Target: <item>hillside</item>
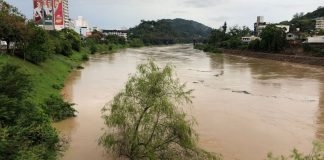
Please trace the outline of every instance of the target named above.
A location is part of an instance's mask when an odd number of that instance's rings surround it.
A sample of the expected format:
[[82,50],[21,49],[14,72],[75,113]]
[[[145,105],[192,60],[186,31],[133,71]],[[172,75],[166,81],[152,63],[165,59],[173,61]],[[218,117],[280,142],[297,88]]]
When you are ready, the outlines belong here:
[[194,40],[201,41],[207,39],[208,36],[212,29],[209,27],[197,22],[189,20],[179,19],[164,19],[156,21],[143,21],[137,26],[129,30],[129,34],[130,38],[139,38],[147,45],[171,44],[180,43],[190,43]]
[[305,32],[309,32],[315,30],[315,25],[316,23],[315,18],[322,17],[324,17],[324,8],[322,7],[318,7],[318,9],[312,12],[306,13],[308,14],[300,13],[296,13],[291,21],[285,21],[280,23],[282,24],[286,24],[291,26],[291,30],[294,31],[297,29],[295,28],[300,28],[300,31]]

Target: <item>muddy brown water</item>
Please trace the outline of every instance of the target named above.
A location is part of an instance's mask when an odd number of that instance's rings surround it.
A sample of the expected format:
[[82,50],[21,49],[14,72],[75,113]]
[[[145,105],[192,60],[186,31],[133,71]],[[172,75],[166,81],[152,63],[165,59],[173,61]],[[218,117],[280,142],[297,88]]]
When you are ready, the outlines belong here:
[[68,148],[61,159],[66,160],[94,160],[115,159],[105,152],[98,144],[98,139],[103,132],[104,125],[101,116],[101,109],[107,103],[122,89],[129,75],[135,72],[138,64],[145,63],[149,58],[153,58],[161,66],[170,63],[176,66],[177,75],[181,82],[186,83],[189,89],[194,89],[193,105],[189,106],[188,113],[196,118],[198,125],[196,129],[200,136],[199,145],[203,148],[211,152],[221,153],[225,160],[258,160],[265,159],[268,152],[272,152],[277,155],[290,153],[293,148],[297,148],[304,152],[310,152],[314,140],[324,141],[324,67],[302,65],[268,60],[225,55],[208,54],[195,50],[189,44],[164,47],[153,47],[137,49],[129,49],[110,55],[96,55],[91,57],[90,61],[84,64],[85,69],[73,72],[67,82],[63,92],[66,98],[76,104],[75,108],[79,111],[78,116],[55,124],[55,126],[62,134],[71,140]]

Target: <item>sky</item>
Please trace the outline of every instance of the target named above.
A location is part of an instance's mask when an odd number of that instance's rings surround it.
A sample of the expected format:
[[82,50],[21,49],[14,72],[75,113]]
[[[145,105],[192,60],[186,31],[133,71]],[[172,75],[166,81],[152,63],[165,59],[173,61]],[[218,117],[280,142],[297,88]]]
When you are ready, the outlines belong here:
[[[141,20],[148,20],[169,19],[180,18],[197,21],[213,28],[219,28],[226,21],[230,27],[236,25],[242,26],[244,25],[252,28],[257,16],[264,16],[266,22],[274,23],[286,20],[290,20],[295,13],[300,12],[310,12],[315,10],[320,6],[324,6],[323,0],[69,0],[70,18],[75,19],[79,16],[83,16],[91,26],[96,26],[105,29],[120,29],[124,27],[128,28],[133,27],[140,23]],[[25,14],[28,18],[32,18],[33,9],[32,0],[5,0],[9,3],[19,8],[21,12]]]

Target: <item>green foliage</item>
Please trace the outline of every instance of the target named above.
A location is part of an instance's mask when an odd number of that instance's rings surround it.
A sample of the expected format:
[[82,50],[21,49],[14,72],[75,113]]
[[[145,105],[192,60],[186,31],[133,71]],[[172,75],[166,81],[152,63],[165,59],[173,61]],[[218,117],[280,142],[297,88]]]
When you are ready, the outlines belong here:
[[143,19],[139,25],[129,30],[129,38],[132,39],[137,38],[143,41],[144,45],[165,45],[179,43],[191,43],[195,40],[200,41],[207,39],[208,35],[212,29],[204,25],[194,21],[190,21],[182,19],[176,19],[172,20],[168,19],[163,19],[156,21],[144,21]]
[[0,71],[0,86],[2,87],[0,91],[0,155],[0,159],[34,159],[38,160],[45,159],[54,159],[56,155],[57,146],[59,139],[55,129],[51,126],[51,122],[47,116],[43,114],[42,110],[36,105],[28,100],[31,87],[31,83],[30,76],[22,72],[18,66],[9,64],[2,67]]
[[249,43],[248,49],[255,51],[261,51],[261,41],[258,39],[254,40]]
[[81,49],[81,39],[79,34],[73,30],[71,29],[65,28],[60,31],[61,37],[61,38],[65,40],[69,43],[71,44],[71,48],[74,50],[79,52]]
[[319,30],[318,35],[324,35],[324,29],[320,29],[322,30]]
[[123,37],[115,35],[108,35],[105,37],[106,43],[107,44],[116,44],[125,45],[126,43],[126,39]]
[[105,113],[104,117],[106,124],[109,129],[100,139],[100,144],[108,149],[113,151],[120,156],[132,159],[217,159],[214,156],[197,148],[197,135],[193,129],[194,121],[188,118],[179,106],[181,104],[191,103],[191,94],[192,90],[186,90],[184,85],[179,83],[179,80],[173,77],[173,71],[172,67],[168,65],[161,69],[151,61],[147,64],[138,65],[138,72],[134,75],[130,77],[126,85],[125,89],[116,95],[110,106],[104,108]]
[[202,44],[198,44],[194,46],[195,49],[202,50],[205,52],[216,53],[222,53],[222,51],[214,45]]
[[47,32],[41,28],[32,23],[29,23],[27,27],[28,27],[28,30],[32,33],[27,37],[26,38],[26,47],[24,48],[25,58],[26,59],[33,63],[38,64],[45,61],[49,56],[50,54],[54,54],[55,49],[53,43],[51,43],[50,38]]
[[98,49],[97,49],[96,45],[92,45],[90,48],[90,50],[91,54],[95,54],[96,53]]
[[323,160],[324,158],[324,145],[316,142],[312,145],[314,146],[311,152],[307,155],[305,155],[301,153],[296,149],[293,150],[291,155],[288,157],[283,156],[276,157],[271,153],[268,154],[267,159],[268,160]]
[[89,59],[89,58],[88,54],[83,54],[82,57],[83,62],[84,61],[88,61]]
[[143,41],[137,38],[133,38],[135,39],[131,39],[129,42],[129,46],[135,48],[143,47],[144,45]]
[[66,102],[60,97],[58,96],[49,96],[51,97],[47,99],[43,105],[42,108],[43,109],[45,114],[46,114],[54,121],[60,121],[70,117],[76,116],[75,115],[76,110],[73,107],[74,104]]
[[261,39],[260,47],[263,51],[270,52],[279,52],[283,50],[286,45],[286,34],[284,30],[275,26],[276,25],[269,25],[262,31],[261,36],[262,41]]

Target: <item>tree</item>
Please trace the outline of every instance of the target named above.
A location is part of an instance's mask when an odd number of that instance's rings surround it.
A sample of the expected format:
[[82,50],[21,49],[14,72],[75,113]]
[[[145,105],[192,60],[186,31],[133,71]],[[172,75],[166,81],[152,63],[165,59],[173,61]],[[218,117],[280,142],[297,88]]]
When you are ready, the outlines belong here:
[[227,24],[226,21],[222,27],[223,34],[224,33],[228,32],[227,31]]
[[137,67],[138,71],[136,74],[130,77],[126,85],[125,89],[116,96],[110,106],[104,108],[105,113],[104,117],[106,124],[109,129],[100,139],[100,144],[118,154],[119,156],[128,158],[132,160],[141,159],[217,159],[208,153],[197,148],[197,135],[192,127],[195,122],[187,117],[185,113],[178,107],[181,104],[191,103],[191,96],[192,90],[186,90],[184,85],[179,83],[179,80],[173,77],[173,69],[169,64],[165,68],[161,69],[151,61],[147,64],[142,64]]
[[76,51],[80,51],[81,49],[81,39],[79,34],[73,30],[71,29],[65,28],[60,31],[61,37],[61,39],[63,39],[67,41],[71,44],[72,49]]
[[322,30],[319,30],[318,35],[324,35],[324,29],[320,29]]
[[218,44],[226,39],[226,36],[224,32],[223,32],[219,29],[215,29],[211,32],[208,43],[211,45],[216,45],[214,46],[220,45]]
[[38,64],[46,60],[50,54],[54,54],[55,48],[54,44],[51,43],[48,33],[43,29],[37,26],[33,23],[28,23],[27,27],[30,33],[29,37],[26,37],[26,48],[23,49],[24,54],[26,59],[29,61],[33,63]]
[[2,0],[0,0],[1,7],[0,14],[0,40],[3,40],[7,42],[7,53],[9,53],[10,46],[12,42],[17,43],[21,42],[23,38],[22,35],[23,30],[24,32],[25,26],[25,17],[19,12],[17,8],[10,5]]
[[286,34],[284,30],[275,26],[276,25],[269,25],[262,31],[261,36],[261,49],[268,52],[279,52],[283,50],[286,44]]

